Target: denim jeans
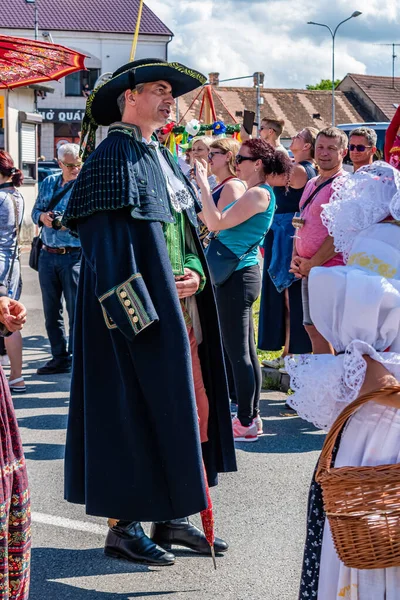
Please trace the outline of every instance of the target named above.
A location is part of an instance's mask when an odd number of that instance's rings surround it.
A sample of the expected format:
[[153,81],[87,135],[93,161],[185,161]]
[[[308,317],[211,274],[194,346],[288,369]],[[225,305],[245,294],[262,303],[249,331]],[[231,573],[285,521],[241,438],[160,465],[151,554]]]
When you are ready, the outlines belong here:
[[[73,330],[76,299],[81,259],[81,252],[77,251],[62,255],[50,253],[42,249],[39,259],[39,279],[42,295],[46,330],[50,343],[52,356],[56,359],[66,359],[71,355],[73,346]],[[69,345],[67,340],[63,316],[62,296],[64,296],[69,320]]]

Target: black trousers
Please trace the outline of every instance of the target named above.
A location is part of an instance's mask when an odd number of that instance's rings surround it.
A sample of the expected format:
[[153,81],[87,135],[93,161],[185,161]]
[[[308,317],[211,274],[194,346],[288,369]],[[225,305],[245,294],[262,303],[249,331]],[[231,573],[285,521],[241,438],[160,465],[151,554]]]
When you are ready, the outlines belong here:
[[255,265],[235,271],[223,285],[216,288],[216,298],[222,334],[223,345],[231,366],[238,407],[238,417],[242,425],[248,426],[259,413],[259,401],[262,381],[261,370],[257,355],[254,331],[252,306],[259,295],[261,286],[261,278],[259,266]]

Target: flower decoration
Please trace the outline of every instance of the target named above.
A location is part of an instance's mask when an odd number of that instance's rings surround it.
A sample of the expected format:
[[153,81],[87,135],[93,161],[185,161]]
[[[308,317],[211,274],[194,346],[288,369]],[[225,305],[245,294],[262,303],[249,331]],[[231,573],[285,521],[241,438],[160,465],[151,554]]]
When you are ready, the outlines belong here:
[[187,133],[194,137],[195,136],[200,132],[200,127],[201,127],[199,122],[197,119],[193,119],[187,123],[185,129]]
[[[232,125],[228,124],[229,125],[224,125],[226,129],[224,134],[232,135],[240,132],[241,124],[236,124]],[[204,135],[208,131],[213,131],[214,124],[199,124],[199,129],[197,130],[195,135]],[[176,125],[173,130],[175,134],[184,134],[186,131],[186,134],[191,133],[187,129],[187,124],[186,127],[182,125]],[[218,136],[219,134],[222,132],[218,132]]]
[[222,121],[216,121],[213,125],[213,133],[214,135],[218,135],[225,134],[227,129],[225,125]]
[[172,121],[168,123],[163,127],[159,129],[160,132],[165,135],[166,134],[170,134],[176,125],[176,123]]

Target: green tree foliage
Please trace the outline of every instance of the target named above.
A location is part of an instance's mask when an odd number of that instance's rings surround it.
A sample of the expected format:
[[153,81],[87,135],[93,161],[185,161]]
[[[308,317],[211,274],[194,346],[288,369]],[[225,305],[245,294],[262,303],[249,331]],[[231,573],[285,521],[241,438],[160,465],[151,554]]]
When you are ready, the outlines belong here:
[[[332,88],[332,80],[328,79],[322,79],[320,82],[315,85],[308,84],[306,87],[307,90],[331,90]],[[335,88],[337,87],[341,80],[337,79],[336,81],[335,79]]]

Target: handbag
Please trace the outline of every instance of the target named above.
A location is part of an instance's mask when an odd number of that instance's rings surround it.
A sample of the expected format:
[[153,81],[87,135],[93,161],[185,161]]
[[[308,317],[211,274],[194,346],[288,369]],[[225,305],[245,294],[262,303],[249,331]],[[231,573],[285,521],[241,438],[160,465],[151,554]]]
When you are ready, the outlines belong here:
[[[29,266],[36,271],[38,271],[39,265],[39,259],[41,250],[43,245],[42,238],[42,231],[43,225],[40,225],[40,231],[38,235],[34,237],[31,243],[31,249],[29,259]],[[47,212],[51,210],[59,203],[62,198],[69,190],[73,186],[66,183],[59,193],[54,194],[45,212]],[[75,182],[68,182],[72,184]]]
[[34,237],[31,243],[31,248],[29,258],[29,266],[36,271],[38,271],[39,261],[40,252],[43,244],[41,237],[41,227],[39,235]]
[[261,239],[251,246],[243,255],[239,257],[220,241],[217,236],[212,237],[209,244],[206,249],[205,253],[212,283],[216,287],[223,285],[236,269],[242,259],[243,259],[255,248],[260,245],[265,236],[263,235]]

